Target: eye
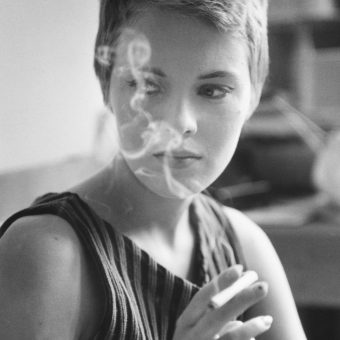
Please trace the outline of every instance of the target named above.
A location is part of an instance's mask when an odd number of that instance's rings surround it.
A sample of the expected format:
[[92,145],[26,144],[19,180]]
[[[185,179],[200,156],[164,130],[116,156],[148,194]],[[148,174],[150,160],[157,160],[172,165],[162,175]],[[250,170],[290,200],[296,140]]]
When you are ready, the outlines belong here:
[[208,84],[200,87],[198,91],[198,94],[204,97],[211,99],[221,99],[225,97],[232,92],[233,88],[220,85],[212,84]]
[[149,79],[146,79],[144,83],[144,89],[147,95],[153,95],[157,94],[161,92],[161,88],[158,84],[153,81]]
[[161,88],[157,83],[150,79],[144,79],[144,81],[140,83],[136,83],[138,82],[135,79],[127,81],[127,83],[130,88],[137,89],[137,88],[144,93],[149,96],[155,95],[161,92]]

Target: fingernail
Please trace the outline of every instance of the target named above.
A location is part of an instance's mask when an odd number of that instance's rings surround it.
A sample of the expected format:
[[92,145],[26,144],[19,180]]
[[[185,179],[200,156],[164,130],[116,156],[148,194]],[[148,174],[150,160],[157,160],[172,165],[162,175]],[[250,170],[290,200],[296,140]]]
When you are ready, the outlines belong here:
[[266,328],[270,328],[273,322],[273,317],[268,315],[269,316],[266,316],[262,317],[262,320]]
[[266,282],[262,282],[258,284],[256,288],[259,292],[264,293],[266,293],[268,290],[268,284]]

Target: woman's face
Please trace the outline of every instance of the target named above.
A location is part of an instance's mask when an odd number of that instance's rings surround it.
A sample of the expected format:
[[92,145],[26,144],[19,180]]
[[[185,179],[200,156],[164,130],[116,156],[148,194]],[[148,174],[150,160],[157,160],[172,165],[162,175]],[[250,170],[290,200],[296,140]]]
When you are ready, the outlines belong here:
[[119,45],[110,87],[110,105],[116,116],[122,154],[131,170],[144,185],[155,193],[164,197],[184,197],[201,191],[211,184],[222,172],[229,162],[235,150],[243,124],[250,114],[251,86],[248,65],[248,53],[244,41],[228,33],[223,33],[202,21],[182,16],[173,12],[150,9],[141,14],[129,27]]

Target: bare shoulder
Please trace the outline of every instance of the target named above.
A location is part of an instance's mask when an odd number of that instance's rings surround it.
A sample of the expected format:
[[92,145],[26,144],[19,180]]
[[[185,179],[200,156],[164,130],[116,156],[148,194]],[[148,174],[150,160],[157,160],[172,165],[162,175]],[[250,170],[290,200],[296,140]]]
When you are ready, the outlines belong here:
[[5,254],[2,255],[10,258],[16,254],[26,257],[28,255],[28,260],[32,259],[44,261],[49,261],[57,258],[63,257],[62,265],[66,261],[70,262],[75,260],[75,256],[80,253],[80,243],[75,233],[69,224],[60,217],[52,215],[40,215],[38,216],[26,216],[15,221],[5,233],[0,240],[0,251]]
[[[1,301],[0,314],[0,338],[13,339],[26,337],[35,338],[75,339],[82,333],[84,320],[87,316],[87,308],[84,308],[83,299],[84,291],[91,292],[90,269],[87,263],[81,243],[71,226],[64,220],[56,216],[48,215],[40,215],[21,218],[14,222],[0,240],[0,297]],[[29,306],[29,311],[24,309]]]
[[265,232],[255,223],[251,220],[242,212],[232,208],[226,207],[225,211],[233,226],[242,248],[246,263],[249,268],[255,270],[267,279],[277,274],[277,271],[282,272],[283,270],[281,263],[275,250],[271,242]]
[[12,289],[17,288],[19,294],[22,289],[26,290],[30,287],[39,289],[47,284],[47,281],[56,281],[56,286],[61,281],[54,279],[64,276],[64,284],[68,274],[80,264],[82,253],[80,242],[72,229],[67,222],[57,216],[47,215],[43,216],[38,216],[26,217],[16,220],[6,232],[0,240],[0,262],[2,273],[2,281],[17,282],[18,287],[12,286]]
[[260,252],[261,253],[269,251],[270,252],[274,251],[271,243],[265,232],[255,223],[250,219],[243,213],[236,209],[228,207],[224,207],[225,212],[234,227],[237,236],[240,241],[246,256],[247,254],[250,259],[255,255],[254,252],[256,253]]
[[243,235],[243,233],[248,232],[245,234],[251,233],[262,234],[262,229],[242,212],[241,211],[234,208],[224,206],[224,210],[231,222],[237,226],[237,230],[241,235],[245,236],[247,235]]
[[306,338],[300,322],[290,287],[284,269],[278,256],[269,238],[261,228],[240,211],[230,208],[225,208],[225,212],[233,225],[242,249],[248,269],[254,270],[259,274],[260,280],[266,281],[269,286],[269,293],[267,297],[250,310],[249,315],[251,316],[268,314],[273,316],[274,322],[270,331],[262,335],[261,339],[276,340],[276,339],[285,340],[296,339],[305,340]]

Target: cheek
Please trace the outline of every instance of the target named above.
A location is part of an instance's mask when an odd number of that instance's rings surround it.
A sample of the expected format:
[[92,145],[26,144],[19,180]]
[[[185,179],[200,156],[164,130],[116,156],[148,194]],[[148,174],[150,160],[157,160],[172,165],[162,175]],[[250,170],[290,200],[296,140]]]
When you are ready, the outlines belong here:
[[117,127],[119,135],[120,142],[121,148],[127,151],[138,151],[144,144],[144,139],[143,137],[148,125],[148,123],[146,119],[140,116],[136,116],[129,120],[120,120],[117,116]]
[[232,119],[226,118],[212,119],[204,124],[205,128],[205,132],[202,138],[206,141],[207,153],[211,155],[212,161],[219,167],[225,167],[229,162],[235,151],[240,135],[244,123],[244,119],[241,115],[236,118]]
[[145,116],[145,115],[140,114],[131,108],[131,102],[130,104],[131,97],[122,91],[114,89],[113,92],[117,95],[111,96],[110,101],[111,108],[116,119],[120,145],[123,150],[128,151],[137,151],[143,144],[143,135],[149,124],[149,122]]
[[208,118],[201,124],[201,128],[205,133],[206,138],[218,149],[227,147],[227,144],[237,142],[238,139],[243,126],[245,122],[245,116],[239,109],[234,111],[224,112],[220,114],[213,115]]
[[223,105],[215,109],[215,112],[211,112],[210,119],[204,124],[210,128],[209,132],[213,137],[212,141],[213,147],[222,152],[229,152],[233,153],[239,139],[242,128],[248,117],[250,108],[250,86],[246,86],[241,88],[243,89],[233,96]]

